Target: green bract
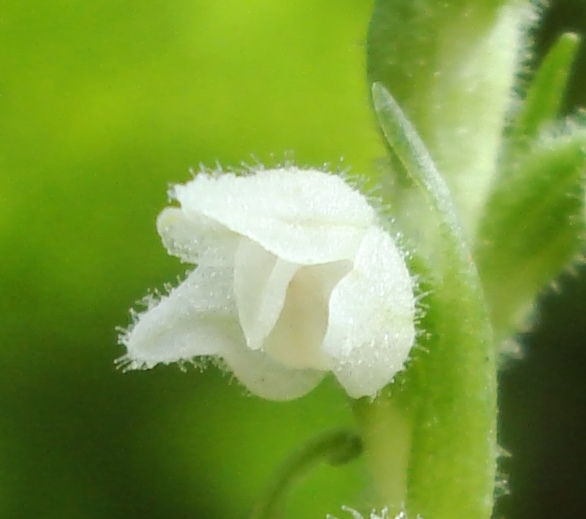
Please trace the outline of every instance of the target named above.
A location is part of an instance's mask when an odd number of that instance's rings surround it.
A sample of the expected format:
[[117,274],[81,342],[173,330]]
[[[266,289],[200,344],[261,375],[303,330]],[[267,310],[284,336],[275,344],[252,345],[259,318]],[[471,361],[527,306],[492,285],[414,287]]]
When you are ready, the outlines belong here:
[[539,290],[559,274],[562,269],[579,255],[585,231],[584,198],[584,173],[586,169],[586,131],[582,129],[556,137],[545,137],[532,145],[529,151],[518,157],[496,184],[485,207],[485,217],[481,222],[476,241],[476,258],[485,283],[486,296],[490,302],[492,319],[498,335],[501,339],[514,332],[527,315]]
[[439,220],[443,244],[437,264],[432,270],[432,292],[428,299],[429,311],[423,323],[430,335],[426,343],[426,352],[418,356],[404,384],[397,389],[399,406],[410,424],[411,436],[405,495],[401,499],[412,514],[441,519],[490,516],[495,472],[496,442],[496,388],[494,355],[491,329],[479,279],[447,187],[417,134],[392,97],[379,83],[373,85],[374,105],[387,141],[413,180],[424,192],[433,216]]
[[[392,94],[417,129],[452,192],[457,207],[465,217],[461,221],[470,236],[475,228],[481,206],[496,171],[502,131],[519,61],[522,56],[524,31],[534,13],[527,2],[447,0],[441,1],[377,0],[375,4],[368,37],[368,77],[370,82],[381,82]],[[409,211],[403,193],[398,192],[393,201],[404,211]]]
[[[421,276],[427,312],[421,324],[427,334],[401,381],[390,388],[385,411],[361,412],[365,429],[374,428],[375,413],[386,412],[409,439],[396,440],[397,431],[388,431],[389,459],[397,460],[395,472],[379,463],[372,465],[376,480],[396,483],[377,488],[381,505],[397,506],[402,500],[409,515],[437,519],[487,519],[491,516],[496,470],[496,355],[500,342],[513,334],[534,303],[536,295],[578,255],[585,232],[584,175],[586,168],[586,129],[577,122],[555,122],[562,101],[566,83],[579,40],[575,35],[562,35],[518,100],[514,93],[520,61],[524,58],[526,33],[533,22],[535,10],[529,2],[425,2],[377,0],[370,26],[368,49],[368,75],[373,87],[373,104],[390,153],[392,189],[388,196],[409,241],[416,247],[412,269]],[[376,450],[365,433],[366,453]],[[384,442],[380,433],[374,437],[379,446]]]

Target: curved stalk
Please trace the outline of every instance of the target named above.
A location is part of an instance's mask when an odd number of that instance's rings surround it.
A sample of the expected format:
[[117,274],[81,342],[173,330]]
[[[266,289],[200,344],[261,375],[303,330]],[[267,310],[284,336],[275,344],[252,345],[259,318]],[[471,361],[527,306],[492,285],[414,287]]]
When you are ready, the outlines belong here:
[[293,485],[314,467],[324,461],[332,465],[342,465],[358,457],[362,451],[362,441],[355,433],[345,430],[335,430],[318,435],[302,446],[285,461],[275,475],[272,481],[254,507],[250,519],[279,519],[283,514],[283,509],[287,495]]

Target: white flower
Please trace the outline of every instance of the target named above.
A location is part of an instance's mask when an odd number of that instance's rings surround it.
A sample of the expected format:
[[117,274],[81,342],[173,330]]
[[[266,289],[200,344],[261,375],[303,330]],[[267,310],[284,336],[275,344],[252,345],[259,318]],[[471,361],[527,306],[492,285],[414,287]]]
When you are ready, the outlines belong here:
[[[370,512],[369,519],[390,519],[388,508],[384,507],[379,514],[374,510]],[[342,506],[342,510],[351,514],[352,519],[368,519],[368,517],[364,516],[357,511],[351,508],[346,506]],[[405,511],[402,511],[393,518],[396,519],[408,519]],[[328,514],[327,519],[338,519]],[[421,519],[418,514],[417,519]]]
[[413,284],[403,258],[392,238],[379,227],[376,213],[363,196],[337,176],[318,171],[289,168],[257,171],[247,176],[201,173],[187,184],[175,186],[171,193],[181,208],[166,208],[158,217],[157,228],[169,253],[197,266],[180,285],[136,317],[134,325],[120,338],[128,350],[125,359],[130,368],[143,368],[209,355],[219,357],[250,391],[265,398],[281,400],[299,397],[315,387],[326,372],[332,372],[351,397],[374,395],[402,369],[415,338]]

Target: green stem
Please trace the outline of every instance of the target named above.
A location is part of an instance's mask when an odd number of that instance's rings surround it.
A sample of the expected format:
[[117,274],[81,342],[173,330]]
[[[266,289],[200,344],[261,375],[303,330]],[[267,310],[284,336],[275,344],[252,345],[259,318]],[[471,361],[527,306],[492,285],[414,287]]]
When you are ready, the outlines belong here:
[[381,395],[373,400],[364,398],[353,402],[353,410],[361,429],[365,455],[372,479],[372,483],[375,494],[376,506],[383,506],[388,507],[391,517],[403,510],[407,500],[407,474],[411,444],[412,422],[400,408],[395,403]]
[[406,472],[407,490],[405,508],[413,516],[437,519],[489,519],[492,508],[496,462],[496,365],[492,332],[481,283],[448,189],[419,135],[390,93],[381,84],[374,84],[372,91],[374,105],[384,134],[390,147],[429,201],[429,209],[441,226],[431,266],[430,289],[426,298],[427,310],[421,324],[427,335],[421,339],[423,348],[412,352],[411,363],[401,383],[394,382],[392,401],[407,413],[414,424],[410,435],[409,468]]
[[359,436],[350,431],[342,430],[337,430],[320,434],[309,441],[289,457],[276,473],[271,483],[257,502],[252,512],[250,519],[277,519],[282,517],[286,497],[293,484],[319,463],[326,462],[332,465],[339,465],[347,463],[361,454],[362,450],[362,442]]

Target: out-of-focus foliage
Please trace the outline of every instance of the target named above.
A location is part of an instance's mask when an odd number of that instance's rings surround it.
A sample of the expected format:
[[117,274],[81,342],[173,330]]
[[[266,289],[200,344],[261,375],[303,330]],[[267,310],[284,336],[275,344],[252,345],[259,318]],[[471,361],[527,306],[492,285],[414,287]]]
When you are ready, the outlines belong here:
[[[127,374],[114,370],[113,360],[123,352],[116,344],[115,326],[129,322],[128,307],[147,291],[184,272],[183,266],[166,256],[154,229],[154,219],[166,202],[166,185],[189,179],[188,169],[201,163],[231,165],[258,160],[271,164],[292,156],[299,164],[351,166],[354,173],[376,173],[375,160],[384,155],[368,105],[363,46],[372,4],[358,0],[299,0],[291,3],[268,0],[101,2],[4,0],[0,14],[0,516],[24,518],[239,518],[247,515],[253,500],[287,452],[315,433],[352,420],[336,387],[330,381],[302,400],[279,405],[248,396],[214,369],[183,373],[172,367]],[[360,462],[341,469],[321,468],[298,488],[290,507],[290,517],[321,517],[362,500]],[[563,20],[586,20],[583,0],[559,2]],[[574,102],[584,103],[584,87],[573,86]],[[512,483],[527,500],[546,494],[542,488],[535,495]],[[552,34],[559,32],[560,21],[547,26]],[[579,75],[573,85],[584,85],[586,76]],[[514,443],[522,428],[505,438]],[[585,27],[563,27],[584,32]]]
[[[115,326],[129,323],[128,308],[150,288],[163,288],[163,283],[184,272],[184,267],[166,255],[154,228],[155,215],[166,205],[167,184],[187,180],[198,163],[236,165],[243,161],[273,164],[288,157],[316,167],[326,162],[362,173],[380,153],[364,79],[364,41],[370,6],[357,0],[278,2],[270,0],[208,2],[148,0],[144,2],[42,2],[7,0],[0,12],[0,250],[0,516],[21,518],[244,517],[281,459],[300,443],[321,430],[342,425],[351,419],[333,382],[303,400],[280,405],[249,396],[213,368],[204,373],[170,367],[126,375],[114,369],[113,360],[124,352],[116,343]],[[323,468],[298,492],[290,513],[303,509],[317,517],[340,510],[340,494],[355,498],[352,469]]]

